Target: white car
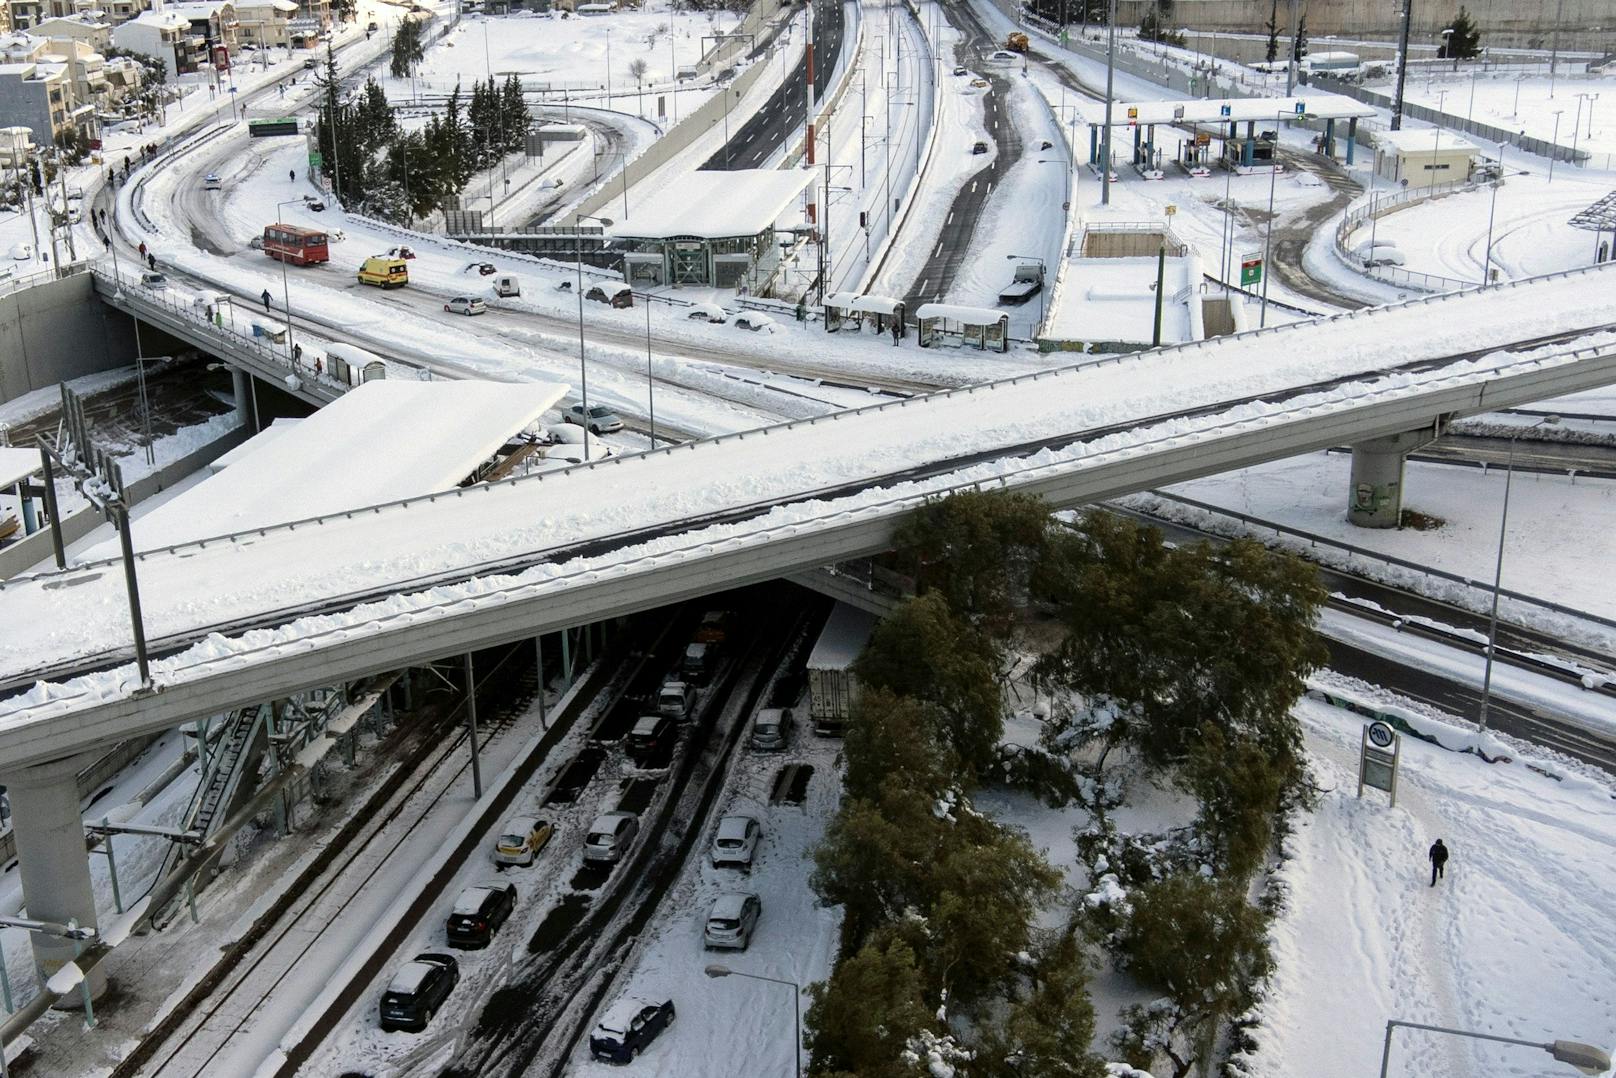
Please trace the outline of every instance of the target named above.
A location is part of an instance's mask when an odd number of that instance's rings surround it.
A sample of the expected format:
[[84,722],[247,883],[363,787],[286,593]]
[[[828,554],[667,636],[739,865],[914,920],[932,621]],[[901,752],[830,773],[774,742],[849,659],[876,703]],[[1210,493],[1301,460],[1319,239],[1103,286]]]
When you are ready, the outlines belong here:
[[761,899],[755,894],[747,893],[721,894],[713,901],[704,929],[704,947],[708,949],[725,949],[746,950],[761,914]]
[[728,319],[728,314],[723,308],[716,304],[710,303],[696,303],[686,316],[692,320],[703,321],[716,324],[724,324]]
[[444,305],[445,312],[471,316],[484,314],[487,310],[486,304],[482,298],[459,296],[453,298]]
[[146,287],[156,289],[166,289],[169,281],[163,273],[155,271],[148,270],[141,273],[141,284]]
[[34,255],[34,249],[32,244],[25,242],[19,242],[11,247],[9,253],[12,258],[17,261],[27,261],[33,259]]
[[638,817],[627,811],[613,811],[599,815],[591,824],[586,836],[583,856],[584,860],[612,864],[620,860],[632,845],[639,829]]
[[749,311],[736,315],[733,324],[738,328],[758,332],[773,332],[777,325],[773,318],[765,314]]
[[203,184],[205,190],[216,191],[222,190],[222,178],[216,173],[211,172],[205,175]]
[[755,818],[745,815],[730,815],[721,819],[710,849],[711,864],[716,868],[731,866],[750,871],[761,839],[761,826]]

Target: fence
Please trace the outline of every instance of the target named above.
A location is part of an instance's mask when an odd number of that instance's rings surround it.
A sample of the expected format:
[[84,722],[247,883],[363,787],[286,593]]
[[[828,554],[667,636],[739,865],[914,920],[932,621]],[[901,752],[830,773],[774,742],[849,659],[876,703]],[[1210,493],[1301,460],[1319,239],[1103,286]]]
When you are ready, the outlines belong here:
[[1389,284],[1434,293],[1448,292],[1477,286],[1479,282],[1462,280],[1389,266],[1370,266],[1349,247],[1349,237],[1367,220],[1379,217],[1406,207],[1452,194],[1481,189],[1482,184],[1464,181],[1419,188],[1399,189],[1384,195],[1372,192],[1350,206],[1335,230],[1335,247],[1341,258],[1361,273]]

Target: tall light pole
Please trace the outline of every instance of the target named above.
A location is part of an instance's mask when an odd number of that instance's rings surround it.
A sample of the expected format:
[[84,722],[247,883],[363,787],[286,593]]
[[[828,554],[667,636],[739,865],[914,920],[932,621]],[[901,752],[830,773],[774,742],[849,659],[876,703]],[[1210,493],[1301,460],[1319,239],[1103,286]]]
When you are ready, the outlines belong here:
[[[584,462],[590,461],[590,414],[587,392],[587,376],[584,329],[584,291],[582,273],[582,237],[580,232],[578,236],[576,287],[578,315],[581,406],[583,424]],[[585,220],[594,220],[605,226],[611,226],[609,219],[578,213],[577,219],[580,223]]]
[[1498,177],[1493,181],[1490,199],[1488,231],[1487,235],[1483,277],[1481,287],[1486,288],[1490,281],[1491,257],[1497,193],[1504,180],[1504,156],[1507,143],[1501,142],[1499,146]]
[[1478,720],[1478,726],[1482,729],[1486,728],[1489,711],[1494,653],[1496,646],[1496,636],[1501,578],[1507,530],[1507,521],[1514,459],[1517,442],[1522,435],[1541,426],[1559,424],[1560,418],[1557,414],[1545,417],[1536,424],[1523,428],[1510,436],[1506,470],[1506,483],[1502,507],[1492,600],[1489,619],[1488,642],[1484,672],[1483,688]]
[[1443,109],[1445,105],[1445,100],[1448,90],[1438,92],[1437,124],[1433,144],[1431,176],[1431,182],[1428,186],[1434,187],[1437,179],[1436,169],[1442,124]]
[[[287,352],[289,360],[293,358],[293,317],[289,300],[289,281],[284,254],[278,260],[281,264],[283,280],[283,302],[287,319]],[[277,218],[277,225],[282,224],[281,209],[286,205],[301,204],[302,199],[291,199],[276,204]]]
[[647,357],[648,393],[648,405],[650,432],[650,447],[655,450],[656,442],[656,432],[654,402],[654,371],[652,353],[651,328],[651,312],[652,302],[648,292],[645,299],[646,309],[646,335]]
[[1571,163],[1575,164],[1581,126],[1581,114],[1583,101],[1588,99],[1591,95],[1585,92],[1576,94],[1578,101],[1573,124],[1573,139]]
[[1557,144],[1558,130],[1563,109],[1558,109],[1553,112],[1555,120],[1550,150],[1550,164],[1546,182],[1552,183],[1558,148]]
[[1597,1075],[1609,1070],[1613,1064],[1609,1051],[1587,1044],[1563,1040],[1540,1042],[1393,1019],[1387,1022],[1380,1074],[1380,1078],[1387,1078],[1392,1034],[1395,1028],[1407,1028],[1493,1042],[1537,1048],[1547,1053],[1556,1061],[1569,1064],[1586,1075]]
[[1108,206],[1110,202],[1110,184],[1112,152],[1112,114],[1114,97],[1115,41],[1116,0],[1109,0],[1107,23],[1107,68],[1102,157],[1101,166],[1102,188],[1102,205]]
[[[1264,251],[1262,265],[1262,288],[1260,318],[1260,328],[1266,328],[1266,314],[1268,303],[1269,281],[1271,274],[1270,254],[1274,221],[1274,208],[1278,166],[1277,158],[1271,150],[1271,178],[1267,228],[1265,234]],[[1277,150],[1279,135],[1287,114],[1280,112],[1276,114],[1275,150]]]
[[706,966],[704,972],[709,978],[720,978],[736,976],[785,986],[793,990],[793,1011],[795,1032],[793,1046],[794,1072],[797,1078],[801,1078],[801,1050],[802,1046],[800,1000],[802,988],[797,982],[737,971],[720,964],[711,964]]

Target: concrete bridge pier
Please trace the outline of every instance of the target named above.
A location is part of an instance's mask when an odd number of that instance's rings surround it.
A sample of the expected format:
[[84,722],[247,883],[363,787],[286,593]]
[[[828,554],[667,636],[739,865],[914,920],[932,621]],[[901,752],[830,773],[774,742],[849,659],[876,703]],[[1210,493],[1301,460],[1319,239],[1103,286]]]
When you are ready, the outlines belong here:
[[239,367],[231,367],[236,412],[246,428],[256,433],[259,429],[255,412],[255,400],[251,374]]
[[1350,523],[1366,528],[1394,528],[1400,526],[1405,460],[1408,454],[1433,442],[1441,434],[1437,426],[1425,429],[1380,437],[1353,445],[1349,486],[1348,518]]
[[[89,757],[81,756],[0,774],[10,799],[27,919],[64,923],[72,920],[82,927],[97,926],[97,915],[89,868],[77,776]],[[75,941],[33,933],[30,937],[36,962],[46,979],[75,957]],[[106,988],[106,974],[97,968],[87,975],[92,998],[99,998]],[[62,1009],[82,1008],[82,993],[72,991],[56,1005]]]

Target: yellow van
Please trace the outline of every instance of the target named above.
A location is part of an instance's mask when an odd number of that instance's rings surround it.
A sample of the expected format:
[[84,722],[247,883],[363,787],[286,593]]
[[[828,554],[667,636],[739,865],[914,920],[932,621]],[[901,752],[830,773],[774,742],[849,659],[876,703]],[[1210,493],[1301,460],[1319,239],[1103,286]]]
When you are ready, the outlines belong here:
[[368,257],[357,273],[358,283],[388,288],[405,287],[408,283],[408,273],[406,260],[400,258],[384,257]]

